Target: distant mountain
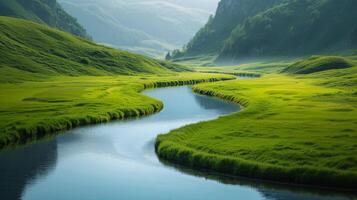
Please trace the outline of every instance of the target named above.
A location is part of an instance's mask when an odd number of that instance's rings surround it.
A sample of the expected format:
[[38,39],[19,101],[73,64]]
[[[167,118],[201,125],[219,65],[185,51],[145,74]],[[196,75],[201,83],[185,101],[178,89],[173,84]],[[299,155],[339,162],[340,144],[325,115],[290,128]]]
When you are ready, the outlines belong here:
[[180,47],[188,41],[207,20],[210,14],[214,13],[218,0],[198,0],[196,1],[186,0],[94,0],[59,0],[59,2],[67,12],[76,17],[80,23],[84,26],[95,41],[101,43],[153,56],[162,55],[169,50]]
[[0,17],[0,80],[3,82],[15,82],[24,80],[28,80],[34,77],[46,77],[62,75],[72,76],[87,75],[113,75],[120,74],[124,75],[145,74],[170,73],[174,71],[186,71],[183,67],[173,64],[118,50],[96,44],[89,41],[55,29],[26,20],[7,17]]
[[0,0],[0,15],[4,16],[8,16],[26,19],[31,20],[35,22],[46,24],[48,25],[84,38],[89,38],[85,30],[76,20],[76,19],[67,14],[55,0]]
[[226,61],[234,61],[246,59],[280,56],[297,56],[321,53],[332,53],[349,50],[357,47],[357,1],[353,0],[239,0],[221,0],[215,17],[211,18],[205,27],[200,30],[183,51],[175,52],[174,58],[208,55],[218,55],[217,61],[221,62]]

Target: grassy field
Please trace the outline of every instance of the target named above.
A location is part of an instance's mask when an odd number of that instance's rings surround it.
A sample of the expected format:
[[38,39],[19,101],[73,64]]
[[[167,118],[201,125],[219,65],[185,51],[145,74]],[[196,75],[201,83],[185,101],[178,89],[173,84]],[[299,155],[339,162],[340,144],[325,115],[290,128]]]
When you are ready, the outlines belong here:
[[189,73],[178,73],[173,75],[166,75],[126,76],[106,76],[54,77],[39,81],[17,83],[13,84],[6,83],[0,84],[0,129],[2,130],[0,134],[0,147],[16,143],[21,143],[42,137],[49,133],[72,128],[81,125],[96,123],[106,122],[110,120],[141,116],[154,113],[162,109],[163,105],[161,102],[142,95],[139,92],[146,88],[190,84],[207,81],[212,81],[229,79],[233,76],[211,74]]
[[[313,57],[287,66],[285,74],[282,69],[272,73],[271,69],[261,71],[265,72],[261,78],[229,81],[225,82],[201,84],[194,86],[194,92],[219,97],[241,104],[244,108],[241,112],[212,121],[187,126],[173,131],[168,134],[159,136],[156,143],[156,151],[162,159],[197,169],[211,170],[220,173],[279,181],[324,186],[348,188],[356,189],[357,181],[357,67],[353,57],[348,58],[347,65],[332,67],[328,63],[339,61],[344,58],[328,57]],[[297,68],[309,70],[303,76]],[[242,68],[241,65],[234,68]]]

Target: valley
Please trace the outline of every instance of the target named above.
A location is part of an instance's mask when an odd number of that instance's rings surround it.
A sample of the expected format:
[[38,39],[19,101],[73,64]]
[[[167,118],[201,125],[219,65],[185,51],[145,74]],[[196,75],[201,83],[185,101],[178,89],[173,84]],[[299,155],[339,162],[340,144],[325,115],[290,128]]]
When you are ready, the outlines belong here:
[[0,199],[18,200],[67,199],[231,199],[264,200],[301,199],[308,200],[353,200],[357,198],[357,43],[356,0],[168,0],[102,0],[0,0]]

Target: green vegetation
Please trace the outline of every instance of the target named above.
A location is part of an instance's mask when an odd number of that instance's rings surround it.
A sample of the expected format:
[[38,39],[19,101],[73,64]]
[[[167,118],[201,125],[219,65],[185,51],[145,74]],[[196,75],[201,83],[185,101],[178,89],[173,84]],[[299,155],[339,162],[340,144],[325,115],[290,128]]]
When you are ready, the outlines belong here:
[[66,13],[56,1],[57,0],[0,0],[0,15],[4,16],[8,16],[20,18],[30,20],[39,23],[47,24],[48,25],[73,34],[79,36],[86,38],[89,38],[85,30],[76,20],[76,19]]
[[318,53],[329,54],[334,54],[337,52],[348,52],[353,49],[357,48],[357,26],[356,22],[357,14],[355,11],[357,8],[357,2],[353,0],[343,0],[339,1],[331,0],[249,0],[238,0],[234,1],[228,0],[222,0],[217,11],[215,16],[210,19],[206,26],[199,31],[183,50],[179,51],[177,50],[172,53],[171,59],[175,60],[195,56],[217,56],[216,62],[226,64],[261,58],[301,56],[309,55]]
[[[158,136],[156,143],[156,151],[160,158],[185,166],[201,170],[206,170],[233,175],[287,182],[356,189],[357,183],[357,95],[357,65],[341,69],[341,63],[348,64],[355,63],[356,58],[326,57],[319,56],[294,63],[283,73],[274,73],[268,70],[270,74],[265,74],[260,78],[256,79],[228,81],[211,84],[207,83],[194,86],[193,90],[198,93],[215,96],[241,104],[244,108],[240,112],[211,121],[198,123],[174,130],[168,134]],[[316,73],[304,74],[294,74],[307,71]],[[333,63],[337,63],[337,67],[331,67]],[[250,65],[254,69],[256,65]]]
[[306,74],[318,72],[327,70],[348,68],[356,65],[353,61],[347,58],[335,56],[313,56],[306,60],[303,60],[295,63],[291,65],[283,71],[289,73],[302,74]]
[[[162,159],[197,169],[211,170],[220,173],[279,181],[356,189],[357,183],[357,76],[357,56],[315,56],[299,61],[294,60],[267,62],[260,61],[223,68],[213,67],[196,67],[198,71],[207,73],[195,73],[184,67],[96,44],[82,38],[26,20],[0,16],[0,148],[13,144],[22,143],[40,138],[52,133],[83,125],[152,114],[162,109],[163,103],[138,93],[146,88],[199,83],[233,79],[230,74],[264,74],[260,79],[235,80],[218,83],[205,83],[192,87],[197,93],[219,97],[242,105],[243,111],[219,119],[187,126],[158,137],[156,143],[156,151]],[[217,52],[221,52],[217,60],[245,58],[253,56],[296,55],[327,50],[345,50],[355,47],[357,29],[354,21],[356,13],[356,1],[344,0],[338,3],[332,0],[236,0],[222,0],[217,13],[189,44],[184,52],[176,51],[167,57],[185,63],[211,65]],[[85,34],[75,21],[62,11],[55,0],[6,1],[0,3],[0,12],[46,24],[83,36]],[[45,9],[44,18],[37,13],[43,13],[41,9]],[[204,45],[209,43],[209,49]]]
[[246,73],[253,74],[260,74],[263,72],[266,74],[274,73],[278,73],[283,70],[294,62],[296,60],[288,60],[280,61],[274,60],[276,61],[262,61],[250,62],[237,65],[220,67],[206,67],[196,66],[193,68],[197,71],[202,72],[211,72],[235,74],[242,74]]
[[145,115],[158,111],[162,108],[162,103],[137,93],[147,87],[159,87],[173,85],[191,84],[199,82],[232,79],[232,76],[227,75],[188,73],[188,69],[178,65],[149,58],[95,44],[82,38],[25,20],[0,16],[0,97],[0,148],[10,144],[24,142],[38,138],[50,133],[86,124],[105,122],[110,120]]
[[237,25],[241,23],[247,18],[253,16],[262,11],[276,4],[282,0],[237,0],[233,1],[229,0],[224,0],[220,2],[215,17],[211,16],[208,21],[206,25],[198,31],[194,37],[187,45],[183,52],[177,51],[173,51],[173,58],[187,57],[201,55],[213,55],[218,54],[224,45],[224,41],[228,38],[230,34]]
[[37,78],[58,75],[68,75],[72,76],[87,75],[109,75],[122,74],[131,75],[139,73],[158,73],[171,73],[174,71],[187,71],[187,69],[177,65],[156,60],[123,51],[121,51],[95,44],[91,42],[64,32],[59,31],[45,26],[28,21],[14,18],[0,17],[0,82],[14,82],[27,80],[31,80]]
[[357,10],[357,2],[353,0],[344,0],[340,1],[330,0],[289,0],[280,5],[276,6],[249,19],[235,29],[227,40],[218,60],[223,61],[234,59],[233,60],[250,57],[285,56],[291,56],[310,55],[316,53],[332,53],[346,51],[357,47],[352,38],[355,37],[357,26],[356,21],[357,13],[353,11]]
[[103,76],[57,77],[50,78],[37,81],[18,83],[13,84],[5,83],[0,83],[0,148],[10,144],[21,143],[31,140],[37,139],[54,132],[68,129],[82,125],[89,124],[106,122],[110,120],[141,116],[151,114],[162,109],[162,103],[158,101],[142,95],[138,93],[146,88],[191,84],[208,81],[214,81],[232,79],[232,76],[212,74],[186,73],[177,73],[173,74],[150,75],[140,76]]

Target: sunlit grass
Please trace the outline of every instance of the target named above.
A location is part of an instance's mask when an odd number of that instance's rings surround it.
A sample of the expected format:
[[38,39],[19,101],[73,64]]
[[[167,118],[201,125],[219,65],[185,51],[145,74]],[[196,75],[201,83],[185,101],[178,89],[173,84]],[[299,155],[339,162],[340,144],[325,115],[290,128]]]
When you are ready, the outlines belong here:
[[193,88],[195,92],[208,95],[215,96],[239,103],[245,107],[241,112],[212,121],[187,126],[158,137],[156,145],[156,149],[159,156],[164,159],[187,166],[200,169],[208,169],[233,175],[239,175],[281,181],[350,188],[355,188],[357,184],[357,73],[357,66],[347,69],[330,70],[309,75],[266,74],[260,79],[238,80],[215,83],[199,84]]
[[160,101],[141,95],[139,92],[146,88],[190,84],[206,81],[211,81],[231,78],[233,76],[212,74],[186,73],[168,74],[170,75],[122,76],[103,76],[93,77],[89,76],[73,77],[55,77],[43,80],[39,82],[26,82],[14,84],[0,84],[0,142],[1,146],[8,144],[22,142],[35,139],[56,131],[68,129],[81,125],[96,123],[106,122],[110,120],[141,116],[151,114],[162,109],[163,105]]

